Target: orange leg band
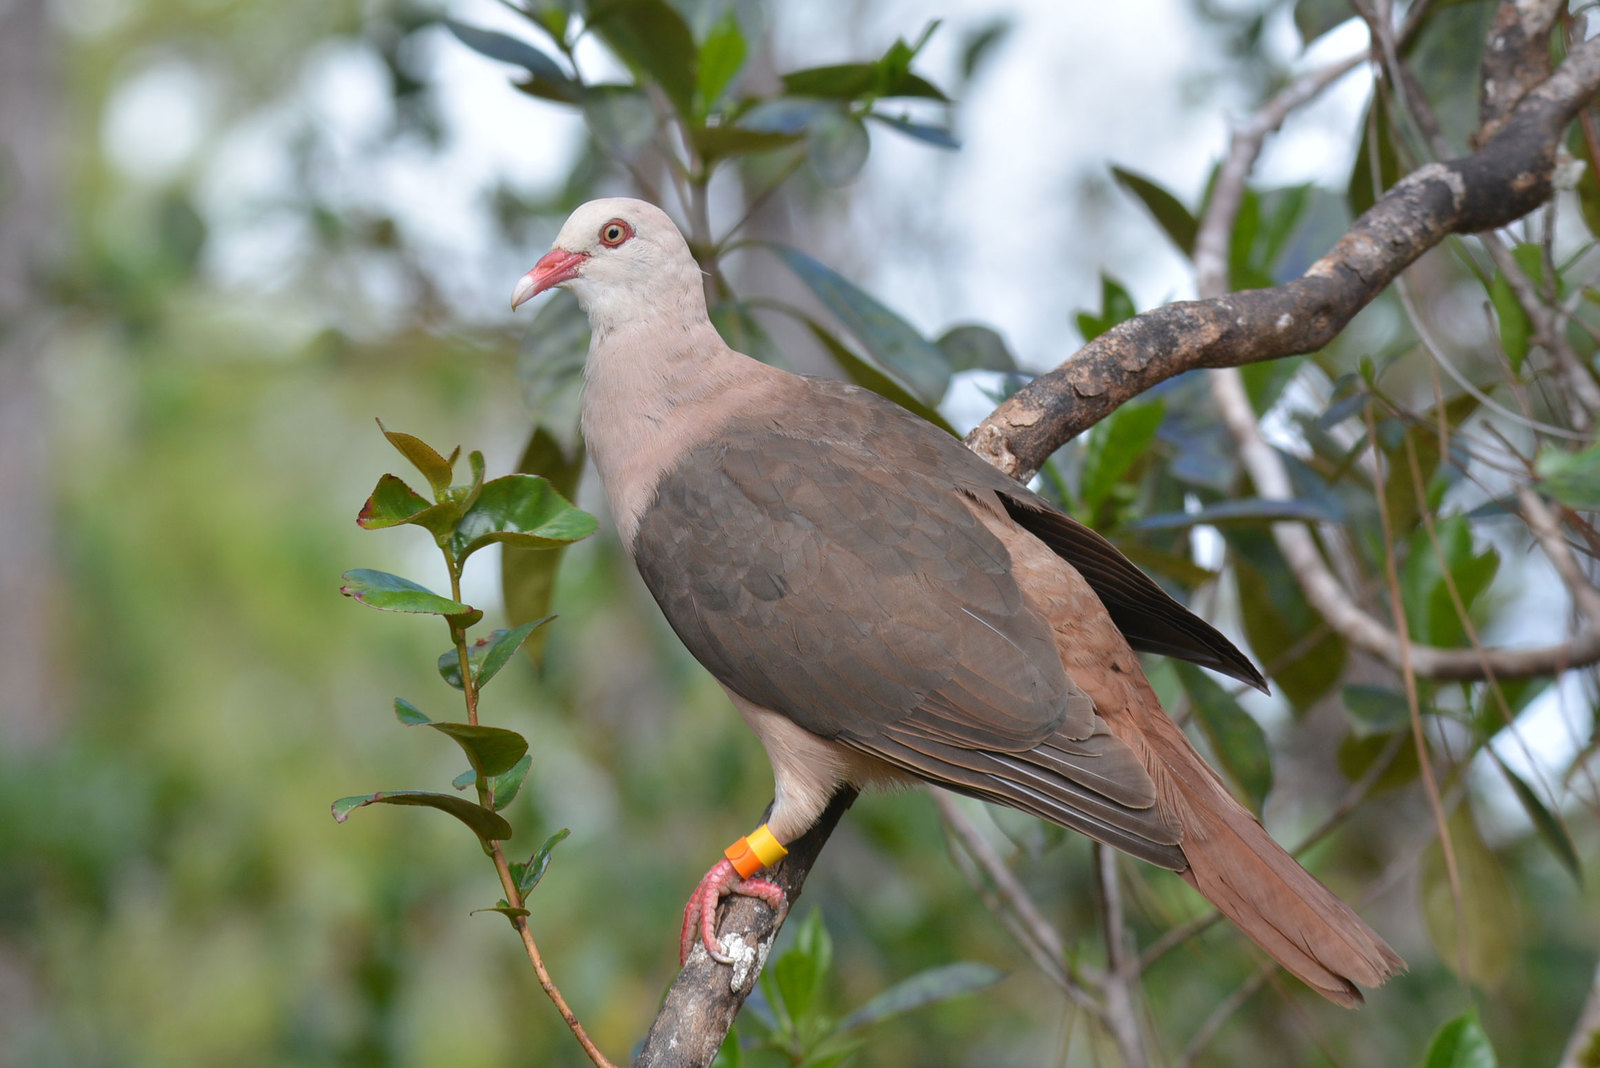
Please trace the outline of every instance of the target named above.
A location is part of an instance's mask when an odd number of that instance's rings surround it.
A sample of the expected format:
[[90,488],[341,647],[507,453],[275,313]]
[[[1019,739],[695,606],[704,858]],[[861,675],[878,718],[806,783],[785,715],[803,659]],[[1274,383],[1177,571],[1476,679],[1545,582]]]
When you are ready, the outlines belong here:
[[787,855],[787,850],[773,835],[767,825],[763,824],[749,835],[738,840],[725,850],[725,855],[741,878],[747,878],[763,868],[772,865]]

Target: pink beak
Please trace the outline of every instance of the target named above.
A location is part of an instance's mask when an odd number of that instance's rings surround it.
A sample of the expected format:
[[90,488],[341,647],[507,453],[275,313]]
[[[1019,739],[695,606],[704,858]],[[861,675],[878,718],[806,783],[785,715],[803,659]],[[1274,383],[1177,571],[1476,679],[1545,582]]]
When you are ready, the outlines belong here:
[[559,248],[553,248],[541,258],[529,272],[520,279],[512,295],[512,309],[514,310],[527,300],[544,291],[576,277],[579,267],[589,258],[586,253],[569,251]]

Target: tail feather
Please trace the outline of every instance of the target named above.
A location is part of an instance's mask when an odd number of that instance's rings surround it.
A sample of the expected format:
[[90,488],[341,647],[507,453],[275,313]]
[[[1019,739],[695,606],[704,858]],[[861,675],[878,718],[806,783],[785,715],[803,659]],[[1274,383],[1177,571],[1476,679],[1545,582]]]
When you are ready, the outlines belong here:
[[1186,743],[1182,754],[1163,753],[1173,777],[1168,783],[1182,796],[1171,800],[1184,812],[1182,849],[1190,865],[1180,874],[1270,956],[1320,994],[1345,1007],[1358,1008],[1364,1000],[1356,985],[1375,987],[1406,968],[1402,959],[1346,904],[1306,870],[1268,835],[1256,818],[1234,799]]

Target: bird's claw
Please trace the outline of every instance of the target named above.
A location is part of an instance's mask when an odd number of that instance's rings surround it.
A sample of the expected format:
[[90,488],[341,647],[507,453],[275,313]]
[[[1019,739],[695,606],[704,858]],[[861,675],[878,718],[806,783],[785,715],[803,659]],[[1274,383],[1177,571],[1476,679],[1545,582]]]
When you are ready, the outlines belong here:
[[787,909],[787,898],[782,888],[769,881],[751,878],[741,878],[727,859],[722,859],[707,872],[693,892],[685,908],[680,940],[680,966],[686,962],[697,940],[703,944],[711,958],[723,964],[734,964],[733,958],[724,952],[715,930],[717,905],[723,896],[731,894],[754,897],[766,903],[781,916]]

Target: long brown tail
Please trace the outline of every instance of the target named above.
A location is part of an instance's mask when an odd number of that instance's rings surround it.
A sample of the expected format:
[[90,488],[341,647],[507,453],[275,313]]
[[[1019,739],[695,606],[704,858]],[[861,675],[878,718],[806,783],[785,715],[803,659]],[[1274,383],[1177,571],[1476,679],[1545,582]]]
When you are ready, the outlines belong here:
[[1180,798],[1173,798],[1183,829],[1181,848],[1190,865],[1179,873],[1276,961],[1325,997],[1348,1008],[1360,1007],[1364,1000],[1356,985],[1377,986],[1406,967],[1403,960],[1353,910],[1295,861],[1231,795],[1180,734],[1176,745],[1162,737],[1157,744]]

